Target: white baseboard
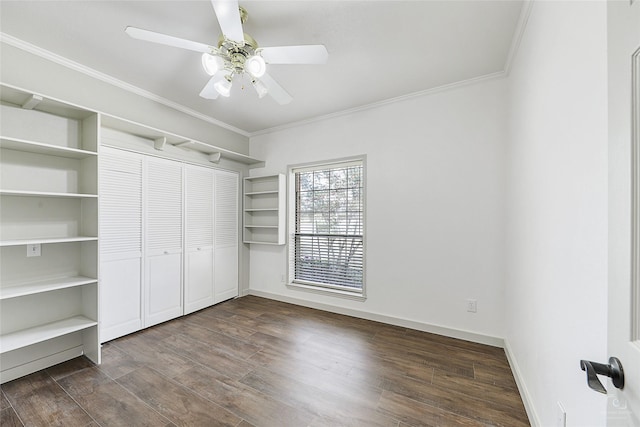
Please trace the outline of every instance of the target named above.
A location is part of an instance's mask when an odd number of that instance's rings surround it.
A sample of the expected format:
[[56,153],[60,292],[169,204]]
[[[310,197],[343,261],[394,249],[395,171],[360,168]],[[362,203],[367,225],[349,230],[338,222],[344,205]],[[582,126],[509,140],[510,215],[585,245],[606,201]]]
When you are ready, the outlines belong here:
[[249,289],[247,294],[293,304],[325,311],[379,322],[435,334],[502,348],[504,347],[504,341],[502,338],[485,335],[472,332],[444,327],[386,315],[341,307],[295,298],[273,293]]
[[535,410],[531,397],[516,360],[508,341],[505,338],[504,343],[504,349],[520,394],[530,423],[532,427],[540,427],[541,425],[539,418]]
[[55,365],[80,356],[83,354],[83,346],[79,346],[54,354],[11,368],[4,370],[0,373],[0,383],[8,382],[35,372]]

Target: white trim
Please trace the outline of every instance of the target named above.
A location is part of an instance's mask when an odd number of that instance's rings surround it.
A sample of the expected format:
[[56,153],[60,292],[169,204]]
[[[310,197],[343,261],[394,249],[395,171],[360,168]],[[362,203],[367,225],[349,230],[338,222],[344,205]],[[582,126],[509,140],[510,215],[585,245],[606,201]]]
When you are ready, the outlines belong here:
[[249,289],[247,294],[274,300],[325,311],[393,325],[421,331],[492,346],[502,348],[504,347],[504,339],[497,337],[431,324],[393,316],[342,307],[295,298],[269,292]]
[[632,253],[631,262],[631,292],[632,290],[631,313],[632,324],[631,333],[631,340],[636,342],[636,344],[640,344],[640,233],[640,123],[638,117],[640,114],[640,47],[632,54],[632,104],[631,108],[632,112],[631,120],[632,130],[632,165],[631,169],[632,179],[632,201],[631,205],[632,213],[632,234],[631,249]]
[[508,341],[505,338],[504,343],[504,349],[515,380],[522,400],[531,425],[533,427],[537,427],[542,426],[531,397],[518,364]]
[[440,86],[376,102],[328,114],[269,128],[249,133],[250,138],[310,124],[326,120],[349,115],[359,112],[420,97],[434,94],[449,90],[453,90],[470,85],[482,82],[506,77],[506,73],[503,70],[485,75]]
[[320,294],[349,299],[361,301],[366,301],[366,295],[362,292],[352,292],[320,285],[315,286],[313,285],[308,285],[301,282],[296,282],[295,281],[286,285],[291,289],[300,290],[313,293]]
[[196,111],[183,105],[159,96],[153,93],[81,64],[42,48],[2,32],[0,32],[0,42],[4,43],[68,68],[127,91],[164,105],[198,119],[215,125],[246,137],[251,136],[248,132]]
[[504,68],[505,77],[509,75],[518,52],[522,39],[524,35],[534,2],[533,0],[524,0],[519,18],[512,40],[510,48]]
[[47,368],[83,355],[83,346],[81,345],[50,355],[47,355],[42,358],[27,362],[27,363],[3,370],[0,374],[0,383],[5,383],[13,380]]

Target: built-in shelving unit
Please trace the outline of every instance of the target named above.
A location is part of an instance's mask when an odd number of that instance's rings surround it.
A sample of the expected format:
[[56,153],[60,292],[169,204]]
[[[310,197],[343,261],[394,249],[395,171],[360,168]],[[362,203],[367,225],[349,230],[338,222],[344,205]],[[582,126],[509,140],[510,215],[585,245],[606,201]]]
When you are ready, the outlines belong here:
[[243,221],[244,243],[281,245],[285,243],[285,190],[286,182],[284,174],[245,178],[243,190],[244,198]]
[[183,150],[198,152],[207,156],[212,163],[218,163],[220,158],[224,158],[247,165],[251,168],[256,167],[260,167],[264,165],[264,161],[247,155],[222,148],[206,143],[150,127],[126,120],[106,115],[102,115],[102,126],[106,128],[111,129],[141,138],[151,141],[154,149],[160,152],[164,151],[167,146],[179,148]]
[[0,276],[0,379],[2,383],[83,354],[96,363],[100,363],[98,303],[98,191],[97,175],[100,116],[96,113],[11,88],[2,86],[0,90],[0,199],[0,256],[2,260]]

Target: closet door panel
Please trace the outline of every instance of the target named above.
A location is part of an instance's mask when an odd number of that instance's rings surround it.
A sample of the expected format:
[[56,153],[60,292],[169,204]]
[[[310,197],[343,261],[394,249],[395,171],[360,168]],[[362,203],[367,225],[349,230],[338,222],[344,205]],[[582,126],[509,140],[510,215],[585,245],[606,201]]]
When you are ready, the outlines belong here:
[[147,258],[147,278],[149,285],[145,295],[146,299],[147,312],[145,319],[145,327],[151,326],[178,317],[182,315],[181,290],[181,262],[182,256],[180,253],[152,256]]
[[142,329],[142,228],[142,168],[143,156],[103,146],[100,155],[100,173],[99,177],[100,189],[99,209],[100,255],[101,283],[100,282],[101,338],[103,342]]
[[185,281],[185,307],[184,314],[188,314],[206,307],[213,305],[214,301],[213,296],[213,274],[214,268],[213,249],[209,248],[200,251],[188,252],[187,255]]
[[102,308],[101,317],[101,341],[105,342],[142,329],[141,302],[141,258],[131,258],[104,262],[101,263],[101,273],[102,287],[100,303]]
[[185,166],[185,235],[186,239],[185,274],[185,315],[214,304],[214,289],[213,285],[214,277],[213,241],[214,231],[214,174],[211,169],[194,166]]
[[145,310],[144,327],[150,326],[182,315],[183,310],[182,301],[183,205],[183,168],[180,163],[162,159],[147,157],[145,161],[145,189],[146,193],[145,216],[145,250],[146,258],[144,300]]
[[223,171],[215,171],[215,198],[214,202],[215,210],[215,252],[214,263],[215,267],[214,276],[214,299],[216,303],[238,296],[238,197],[239,177],[235,173]]

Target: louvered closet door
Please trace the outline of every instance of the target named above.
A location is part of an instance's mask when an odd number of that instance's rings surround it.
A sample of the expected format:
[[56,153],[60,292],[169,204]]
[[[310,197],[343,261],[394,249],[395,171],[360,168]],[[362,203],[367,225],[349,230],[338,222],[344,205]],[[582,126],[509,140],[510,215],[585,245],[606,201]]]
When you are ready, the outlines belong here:
[[195,166],[185,166],[185,256],[185,266],[184,313],[187,314],[209,306],[214,303],[214,288],[213,284],[214,264],[214,253],[213,249],[214,237],[214,175],[213,170],[207,168]]
[[215,197],[214,201],[215,213],[215,227],[214,231],[215,245],[215,252],[214,263],[215,267],[214,282],[214,299],[216,303],[238,296],[238,199],[239,179],[238,174],[224,171],[215,171]]
[[180,163],[148,156],[145,160],[145,222],[146,226],[145,239],[145,311],[144,326],[147,327],[179,316],[183,314],[182,295],[182,250],[183,244],[182,213],[183,169]]
[[100,261],[101,282],[100,287],[100,308],[101,312],[100,335],[103,342],[131,333],[142,328],[141,282],[142,258],[142,156],[132,153],[106,147],[102,147],[100,151],[99,171]]

